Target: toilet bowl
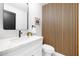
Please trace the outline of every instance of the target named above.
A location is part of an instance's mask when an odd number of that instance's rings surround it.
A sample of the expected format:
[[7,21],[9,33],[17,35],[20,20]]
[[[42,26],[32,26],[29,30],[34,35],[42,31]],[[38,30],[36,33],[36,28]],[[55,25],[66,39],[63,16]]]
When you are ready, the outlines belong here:
[[45,56],[50,56],[54,55],[55,51],[54,47],[52,47],[52,46],[47,44],[43,44],[42,49],[42,53],[43,51],[42,55]]
[[42,47],[43,51],[42,49],[43,54],[41,55],[46,56],[50,56],[55,54],[55,50],[54,47],[50,46],[52,45],[44,44]]

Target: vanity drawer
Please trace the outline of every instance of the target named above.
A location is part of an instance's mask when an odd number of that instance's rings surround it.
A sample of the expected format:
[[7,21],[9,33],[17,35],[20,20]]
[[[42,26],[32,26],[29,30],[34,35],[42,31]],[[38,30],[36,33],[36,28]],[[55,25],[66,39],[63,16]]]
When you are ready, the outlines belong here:
[[27,54],[27,51],[25,52],[23,56],[41,56],[42,54],[42,47],[41,49],[42,45],[36,47],[34,47],[29,50]]

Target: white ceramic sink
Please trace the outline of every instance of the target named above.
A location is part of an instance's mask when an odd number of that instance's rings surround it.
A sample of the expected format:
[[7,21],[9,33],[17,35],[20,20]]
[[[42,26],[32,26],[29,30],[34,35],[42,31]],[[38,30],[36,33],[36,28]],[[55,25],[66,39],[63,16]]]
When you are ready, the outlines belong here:
[[11,39],[10,41],[14,43],[19,42],[17,43],[25,41],[25,38],[16,38],[18,37]]

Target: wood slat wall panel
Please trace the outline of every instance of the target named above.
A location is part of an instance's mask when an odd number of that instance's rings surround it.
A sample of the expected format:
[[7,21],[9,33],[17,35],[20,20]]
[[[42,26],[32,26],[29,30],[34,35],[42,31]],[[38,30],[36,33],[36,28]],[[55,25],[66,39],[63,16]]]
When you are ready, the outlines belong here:
[[50,3],[52,4],[48,4],[44,6],[43,7],[43,13],[42,11],[43,17],[42,16],[43,23],[43,27],[42,25],[43,29],[44,43],[50,44],[52,46],[56,49],[56,51],[65,55],[71,56],[72,55],[77,55],[78,50],[77,43],[78,39],[77,41],[78,37],[77,39],[78,33],[77,35],[78,29],[77,23],[78,25],[77,21],[78,23],[78,16],[77,18],[78,15],[77,13],[78,11],[77,7],[79,6],[75,3],[76,4],[66,3],[62,3],[64,4],[56,3],[58,4],[54,3]]

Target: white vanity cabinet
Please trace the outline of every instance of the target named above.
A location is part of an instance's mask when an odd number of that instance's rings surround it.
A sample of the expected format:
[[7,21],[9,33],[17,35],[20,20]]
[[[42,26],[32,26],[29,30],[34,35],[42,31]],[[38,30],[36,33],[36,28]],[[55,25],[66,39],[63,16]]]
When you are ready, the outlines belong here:
[[[20,44],[21,45],[18,45],[12,48],[6,50],[2,52],[0,52],[0,55],[5,56],[42,56],[42,46],[43,38],[39,38],[41,37],[34,39],[30,38],[32,39],[27,39],[25,40],[29,40],[25,42]],[[16,44],[18,44],[17,41]],[[14,45],[13,44],[13,46],[14,46]]]

